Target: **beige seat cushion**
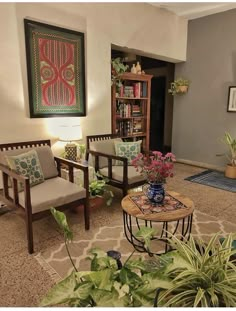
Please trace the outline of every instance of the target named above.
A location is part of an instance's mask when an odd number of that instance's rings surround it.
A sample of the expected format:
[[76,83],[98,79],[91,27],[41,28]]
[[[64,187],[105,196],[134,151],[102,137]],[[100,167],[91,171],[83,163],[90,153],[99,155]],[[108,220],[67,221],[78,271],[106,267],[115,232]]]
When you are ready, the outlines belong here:
[[[120,138],[113,138],[115,139],[110,139],[98,141],[90,142],[90,149],[94,151],[105,153],[111,155],[116,155],[115,150],[115,146],[114,142],[122,142],[122,139]],[[104,157],[99,157],[99,168],[102,168],[108,166],[108,159]],[[115,165],[115,160],[113,160],[112,165]],[[94,163],[93,164],[94,166]]]
[[0,154],[0,163],[1,163],[7,166],[8,165],[6,160],[5,155],[11,156],[15,156],[26,152],[32,150],[36,150],[38,155],[39,160],[42,170],[44,177],[44,179],[52,178],[58,176],[57,168],[56,167],[53,154],[51,150],[50,146],[38,146],[40,147],[28,148],[18,149],[5,151],[1,151]]
[[[45,182],[31,188],[30,193],[31,191],[32,214],[50,209],[50,207],[56,207],[78,200],[86,197],[86,190],[83,188],[60,177],[56,177],[43,181]],[[19,203],[24,207],[25,203],[24,192],[19,192]],[[12,197],[12,189],[8,192]]]
[[[133,166],[128,166],[128,184],[132,184],[136,182],[143,181],[141,180],[145,181],[145,178],[139,173],[136,170]],[[123,182],[123,166],[113,166],[112,171],[112,178],[118,181]],[[105,176],[108,177],[108,167],[107,167],[100,169],[100,173]]]

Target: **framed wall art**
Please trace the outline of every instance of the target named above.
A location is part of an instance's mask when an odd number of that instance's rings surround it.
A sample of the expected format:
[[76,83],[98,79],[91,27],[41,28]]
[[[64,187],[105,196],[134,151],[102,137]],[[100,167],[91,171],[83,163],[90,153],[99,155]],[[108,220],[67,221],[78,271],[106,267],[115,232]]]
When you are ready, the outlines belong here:
[[85,70],[84,47],[84,34],[79,32],[37,22],[26,19],[24,19],[27,66],[28,84],[30,112],[30,118],[36,118],[70,116],[86,116],[85,84]]
[[228,100],[228,106],[227,111],[230,112],[236,112],[236,86],[231,86],[229,87]]

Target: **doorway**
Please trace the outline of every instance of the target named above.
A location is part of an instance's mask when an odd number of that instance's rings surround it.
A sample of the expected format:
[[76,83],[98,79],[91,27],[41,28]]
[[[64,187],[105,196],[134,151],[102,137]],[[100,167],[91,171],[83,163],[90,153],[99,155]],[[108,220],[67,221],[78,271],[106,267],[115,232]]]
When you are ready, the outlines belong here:
[[152,78],[151,89],[151,95],[150,118],[150,150],[157,150],[163,152],[164,152],[164,131],[165,109],[165,95],[166,79],[163,75],[159,77],[154,77]]

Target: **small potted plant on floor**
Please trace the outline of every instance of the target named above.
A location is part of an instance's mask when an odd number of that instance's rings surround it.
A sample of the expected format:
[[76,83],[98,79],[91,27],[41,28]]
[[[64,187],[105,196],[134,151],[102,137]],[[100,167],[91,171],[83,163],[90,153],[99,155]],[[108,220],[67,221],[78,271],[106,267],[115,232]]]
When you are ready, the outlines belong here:
[[180,94],[178,95],[187,93],[190,82],[189,80],[182,78],[178,78],[171,83],[171,86],[168,92],[173,95]]
[[231,137],[230,133],[226,132],[225,131],[224,139],[223,137],[222,142],[228,146],[229,150],[229,154],[225,154],[229,161],[229,162],[226,167],[225,172],[225,176],[229,178],[236,178],[236,139]]
[[98,178],[99,179],[91,181],[89,185],[90,201],[90,206],[93,207],[97,207],[103,204],[104,200],[105,200],[107,206],[109,206],[113,203],[112,202],[114,196],[112,191],[108,187],[107,183],[108,179],[105,178],[98,173],[96,174]]

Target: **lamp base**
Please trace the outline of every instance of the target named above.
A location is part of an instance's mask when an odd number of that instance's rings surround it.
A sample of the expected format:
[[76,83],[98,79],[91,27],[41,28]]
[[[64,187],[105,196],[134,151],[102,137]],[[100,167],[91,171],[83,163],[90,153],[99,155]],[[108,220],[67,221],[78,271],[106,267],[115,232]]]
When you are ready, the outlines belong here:
[[72,161],[76,161],[77,159],[77,146],[74,144],[68,144],[65,146],[65,150],[66,154],[65,158]]

